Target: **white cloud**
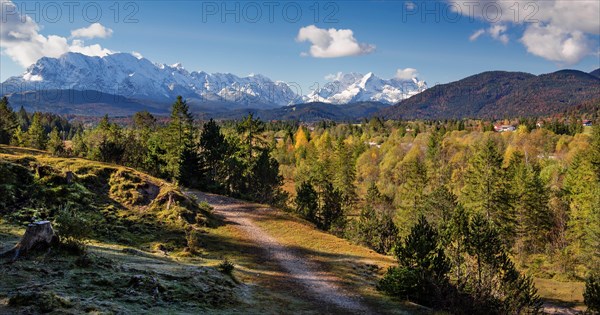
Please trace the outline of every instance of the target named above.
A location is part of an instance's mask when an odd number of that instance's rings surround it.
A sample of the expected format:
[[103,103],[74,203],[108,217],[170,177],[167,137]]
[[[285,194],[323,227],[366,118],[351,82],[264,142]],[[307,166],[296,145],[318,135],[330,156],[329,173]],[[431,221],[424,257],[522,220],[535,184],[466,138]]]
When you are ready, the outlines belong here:
[[[540,57],[563,64],[576,64],[587,56],[595,54],[598,50],[598,42],[590,40],[590,36],[600,35],[600,0],[579,0],[575,1],[559,0],[545,0],[541,1],[521,0],[508,1],[490,0],[446,0],[452,4],[452,9],[468,17],[488,22],[493,25],[485,32],[502,43],[508,43],[508,37],[505,33],[510,25],[524,25],[524,31],[519,41],[524,45],[528,52]],[[475,40],[483,34],[478,30],[470,36],[469,40]],[[498,8],[503,13],[499,15],[495,14]],[[486,16],[484,8],[488,8]],[[516,11],[517,4],[519,9]]]
[[370,44],[360,43],[354,38],[353,31],[349,29],[323,29],[310,25],[300,29],[296,40],[300,42],[310,41],[311,45],[309,52],[302,53],[304,56],[309,55],[318,58],[331,58],[369,54],[375,50],[375,46]]
[[470,41],[475,41],[484,34],[488,34],[490,36],[495,40],[499,41],[506,45],[509,41],[509,37],[505,33],[508,29],[506,25],[499,24],[495,24],[490,27],[486,29],[480,29],[474,32],[469,38]]
[[485,30],[484,29],[480,29],[476,31],[469,37],[470,42],[471,41],[476,41],[481,35],[485,34]]
[[340,80],[342,78],[343,74],[342,72],[338,72],[334,74],[329,74],[324,77],[325,80],[329,81],[333,81]]
[[416,69],[412,68],[406,68],[404,69],[398,69],[395,76],[397,79],[408,80],[415,78],[419,75]]
[[582,32],[566,32],[562,29],[551,25],[542,26],[537,24],[527,28],[520,41],[527,47],[528,52],[546,59],[561,63],[574,64],[593,52],[590,42]]
[[76,29],[71,31],[71,37],[76,38],[85,38],[89,39],[96,38],[107,38],[111,36],[113,32],[113,30],[104,26],[99,23],[92,23],[88,27]]
[[493,39],[497,40],[501,42],[506,45],[509,41],[508,35],[504,34],[507,30],[507,26],[506,25],[498,24],[493,24],[487,31]]
[[96,44],[95,45],[85,46],[83,41],[75,39],[69,42],[67,38],[56,35],[45,36],[40,34],[40,26],[28,16],[15,13],[17,8],[11,1],[5,0],[0,0],[0,15],[3,19],[0,31],[0,48],[3,53],[22,66],[26,67],[34,63],[42,57],[58,57],[67,52],[78,52],[92,56],[105,56],[113,52]]

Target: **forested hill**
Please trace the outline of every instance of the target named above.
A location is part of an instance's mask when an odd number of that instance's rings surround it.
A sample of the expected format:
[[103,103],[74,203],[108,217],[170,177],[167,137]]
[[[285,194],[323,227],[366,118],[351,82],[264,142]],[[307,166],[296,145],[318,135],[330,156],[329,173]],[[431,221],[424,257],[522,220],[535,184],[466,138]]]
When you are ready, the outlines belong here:
[[461,80],[446,84],[435,86],[421,93],[388,108],[382,109],[378,114],[383,117],[391,119],[438,119],[471,117],[476,118],[499,118],[523,116],[543,116],[563,112],[571,107],[579,105],[585,102],[600,100],[600,78],[591,74],[574,70],[563,70],[552,73],[536,76],[529,73],[493,71],[474,75]]

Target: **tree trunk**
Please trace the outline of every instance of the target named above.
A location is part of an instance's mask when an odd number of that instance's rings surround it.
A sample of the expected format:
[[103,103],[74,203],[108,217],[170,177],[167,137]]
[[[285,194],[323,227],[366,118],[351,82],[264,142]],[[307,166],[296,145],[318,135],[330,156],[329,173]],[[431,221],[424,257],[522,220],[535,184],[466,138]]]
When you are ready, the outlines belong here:
[[12,256],[12,260],[15,260],[22,255],[25,255],[29,252],[36,249],[48,249],[57,238],[51,225],[50,221],[41,221],[29,224],[22,238],[14,248],[0,255],[3,258]]

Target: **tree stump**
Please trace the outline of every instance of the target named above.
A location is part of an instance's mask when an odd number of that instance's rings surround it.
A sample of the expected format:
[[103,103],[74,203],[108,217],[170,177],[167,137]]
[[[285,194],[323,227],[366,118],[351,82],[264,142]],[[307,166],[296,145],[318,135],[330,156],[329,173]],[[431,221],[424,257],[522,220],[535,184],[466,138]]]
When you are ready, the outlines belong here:
[[16,260],[19,256],[25,255],[32,250],[41,249],[47,249],[57,240],[57,236],[55,234],[50,221],[38,221],[28,225],[24,235],[14,248],[0,255],[3,258],[12,256],[12,260]]

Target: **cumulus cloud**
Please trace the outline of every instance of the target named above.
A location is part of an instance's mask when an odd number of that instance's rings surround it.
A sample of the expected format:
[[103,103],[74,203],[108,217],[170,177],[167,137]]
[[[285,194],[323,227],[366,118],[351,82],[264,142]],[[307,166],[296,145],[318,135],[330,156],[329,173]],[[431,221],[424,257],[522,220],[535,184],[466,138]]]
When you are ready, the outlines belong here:
[[407,68],[403,69],[398,69],[395,76],[397,79],[406,80],[410,80],[410,79],[418,77],[419,74],[418,73],[416,69],[412,68]]
[[67,52],[77,52],[92,56],[105,56],[113,52],[96,44],[87,46],[82,40],[74,39],[70,41],[64,37],[56,35],[45,36],[39,33],[41,27],[28,16],[19,14],[16,7],[11,1],[5,0],[0,0],[0,15],[3,19],[0,31],[0,50],[13,60],[24,67],[26,67],[34,63],[42,57],[58,57]]
[[375,50],[375,46],[370,44],[363,43],[359,43],[355,38],[352,30],[348,29],[323,29],[319,28],[314,25],[310,25],[300,29],[296,39],[297,41],[302,42],[308,41],[312,44],[308,52],[302,54],[318,58],[334,58],[339,57],[363,55],[371,53]]
[[[492,24],[489,29],[475,31],[469,39],[473,41],[485,33],[504,43],[508,43],[508,37],[505,33],[510,25],[524,25],[524,30],[519,40],[531,54],[559,63],[569,65],[577,63],[587,56],[595,54],[598,50],[598,42],[589,38],[600,34],[600,0],[580,0],[576,1],[556,0],[535,1],[527,0],[504,1],[492,0],[448,0],[453,10],[473,19],[478,19]],[[519,8],[519,14],[515,13],[517,4]],[[488,8],[487,14],[484,8]]]
[[506,45],[509,41],[508,35],[504,34],[507,30],[507,26],[506,25],[498,24],[493,24],[488,30],[488,32],[492,38],[501,42]]
[[506,25],[500,24],[495,24],[490,27],[486,29],[480,29],[474,32],[469,38],[470,41],[475,41],[484,34],[488,34],[490,36],[495,40],[499,41],[506,45],[509,42],[509,38],[507,34],[505,34],[508,29]]
[[113,32],[113,30],[104,26],[99,23],[93,23],[87,27],[76,29],[71,31],[71,37],[76,38],[85,38],[89,39],[96,38],[107,38],[111,36]]
[[528,27],[521,38],[521,42],[526,46],[529,53],[554,61],[569,64],[574,64],[593,52],[591,43],[583,33],[577,31],[571,32],[567,32],[560,28],[550,25],[542,26],[537,24]]

